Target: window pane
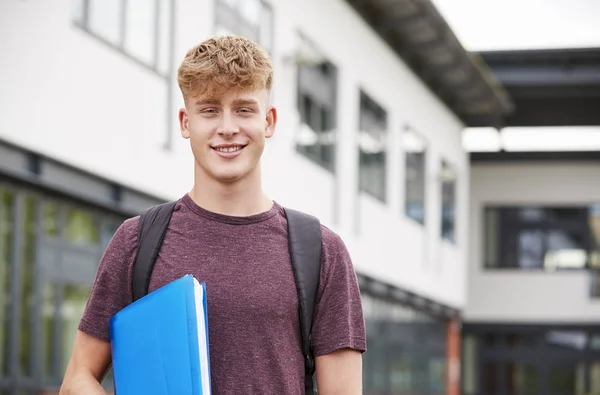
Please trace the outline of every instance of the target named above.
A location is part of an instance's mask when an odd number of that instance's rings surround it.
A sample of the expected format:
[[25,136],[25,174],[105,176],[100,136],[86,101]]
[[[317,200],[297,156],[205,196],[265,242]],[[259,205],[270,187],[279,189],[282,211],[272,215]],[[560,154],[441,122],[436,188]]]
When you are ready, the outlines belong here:
[[45,377],[50,377],[61,373],[55,370],[54,357],[56,350],[54,327],[55,313],[55,285],[47,281],[42,292],[42,364],[43,366],[42,370]]
[[425,143],[422,137],[418,134],[410,129],[405,129],[402,134],[403,147],[405,152],[405,212],[407,216],[422,224],[424,223],[425,212]]
[[171,21],[172,3],[173,0],[159,0],[159,5],[160,9],[159,14],[159,55],[157,67],[159,73],[166,75],[169,71],[170,66],[172,59],[170,59],[170,43],[172,31]]
[[590,249],[589,266],[600,269],[600,204],[595,204],[590,207],[589,212],[590,243]]
[[155,0],[126,0],[126,27],[124,49],[129,53],[140,60],[150,65],[154,65],[154,61],[155,41],[157,37],[155,33],[156,23],[156,4]]
[[590,365],[590,392],[591,394],[595,394],[600,393],[600,362],[596,362]]
[[32,341],[32,333],[31,329],[32,315],[32,309],[34,301],[34,275],[33,275],[36,256],[36,218],[37,200],[31,196],[26,196],[25,199],[23,221],[23,241],[21,254],[22,260],[20,264],[21,278],[21,293],[20,302],[21,310],[20,337],[20,373],[29,377],[32,373],[31,367]]
[[73,18],[74,21],[79,24],[83,24],[85,19],[84,14],[85,9],[84,6],[84,2],[87,0],[71,0],[71,7]]
[[518,237],[519,245],[519,267],[524,268],[538,268],[542,266],[543,246],[543,232],[536,230],[525,230],[520,232]]
[[71,284],[67,284],[64,288],[64,297],[62,305],[60,307],[63,328],[62,337],[62,347],[63,345],[62,360],[63,364],[61,374],[64,374],[69,358],[71,354],[79,322],[83,315],[91,289],[91,287]]
[[121,45],[121,6],[122,0],[89,0],[89,10],[88,29],[100,37],[105,39],[115,45]]
[[363,93],[361,93],[360,120],[360,127],[358,140],[359,148],[359,189],[372,195],[385,203],[386,197],[386,151],[387,123],[385,111],[376,103]]
[[472,335],[468,335],[464,337],[462,346],[463,348],[463,373],[462,388],[465,395],[475,395],[477,387],[477,383],[479,367],[477,359],[478,351],[478,340],[476,336]]
[[566,362],[561,364],[554,364],[550,369],[550,381],[549,386],[551,389],[551,395],[585,395],[585,365],[580,363],[570,363]]
[[59,206],[57,202],[53,202],[49,201],[44,206],[44,236],[57,237],[59,236],[59,227],[58,223],[59,219]]
[[100,243],[100,236],[97,222],[93,214],[85,210],[72,207],[68,207],[66,214],[66,237],[68,242],[75,244],[83,244],[94,245]]
[[585,241],[583,240],[584,236],[572,231],[557,229],[548,231],[546,238],[546,251],[544,259],[544,267],[547,269],[560,268],[584,268],[587,261],[587,252],[584,246]]
[[455,228],[455,222],[456,214],[455,216],[456,204],[456,183],[454,170],[447,164],[443,161],[442,166],[442,179],[443,177],[442,186],[442,238],[455,242],[456,241]]
[[14,213],[14,195],[12,191],[0,189],[0,283],[0,375],[4,376],[8,374],[8,359],[10,325],[9,316],[10,312],[11,288],[10,283],[11,272],[10,268],[13,255],[14,225],[13,223]]

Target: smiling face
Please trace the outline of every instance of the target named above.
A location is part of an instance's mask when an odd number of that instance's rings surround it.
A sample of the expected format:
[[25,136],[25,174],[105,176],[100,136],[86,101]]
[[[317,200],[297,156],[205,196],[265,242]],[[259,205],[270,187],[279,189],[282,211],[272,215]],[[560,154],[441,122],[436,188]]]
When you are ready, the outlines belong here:
[[196,163],[196,170],[200,176],[207,177],[220,183],[230,183],[242,180],[259,171],[259,164],[265,145],[265,140],[274,134],[277,117],[276,109],[268,105],[268,93],[265,89],[252,91],[230,90],[220,97],[201,96],[188,98],[185,109],[181,109],[179,114],[182,137],[189,139]]
[[196,163],[195,172],[201,183],[208,178],[221,183],[232,183],[259,173],[259,162],[265,146],[265,139],[273,136],[277,119],[277,111],[269,105],[269,95],[272,87],[273,75],[272,66],[268,53],[253,41],[238,36],[223,36],[208,39],[188,51],[178,70],[178,81],[185,103],[185,108],[180,110],[179,115],[182,137],[189,139]]

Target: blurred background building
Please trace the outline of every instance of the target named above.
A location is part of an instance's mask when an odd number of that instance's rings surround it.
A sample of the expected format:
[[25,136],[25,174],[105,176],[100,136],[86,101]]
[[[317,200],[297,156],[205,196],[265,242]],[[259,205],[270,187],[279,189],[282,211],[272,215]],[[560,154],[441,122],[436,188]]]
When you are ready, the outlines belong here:
[[[477,394],[578,395],[600,393],[600,288],[597,271],[600,267],[600,132],[553,128],[600,125],[600,55],[597,49],[481,52],[467,49],[461,37],[439,12],[451,9],[450,2],[423,0],[154,0],[62,0],[53,2],[5,0],[0,3],[0,325],[0,395],[56,393],[102,252],[121,221],[156,203],[181,197],[192,185],[193,158],[185,140],[180,137],[176,115],[183,102],[175,80],[176,69],[188,48],[214,34],[236,33],[256,40],[271,53],[276,71],[272,100],[279,110],[278,133],[268,142],[263,163],[265,189],[281,204],[311,212],[343,237],[352,255],[363,295],[369,349],[364,358],[364,393],[371,395]],[[553,127],[534,135],[520,127]],[[576,135],[584,141],[583,150],[575,146]]]

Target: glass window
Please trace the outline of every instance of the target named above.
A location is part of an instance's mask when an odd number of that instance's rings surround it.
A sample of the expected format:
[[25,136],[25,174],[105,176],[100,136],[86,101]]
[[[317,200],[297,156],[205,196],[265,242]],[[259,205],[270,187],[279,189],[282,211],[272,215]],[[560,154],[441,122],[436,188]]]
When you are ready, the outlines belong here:
[[66,238],[69,243],[76,244],[97,245],[100,241],[100,234],[97,219],[92,212],[84,209],[72,207],[68,207],[66,211],[66,234]]
[[86,0],[72,0],[72,17],[74,21],[75,22],[79,24],[84,24],[85,22],[85,4]]
[[171,25],[172,19],[172,9],[171,4],[172,0],[159,0],[159,24],[158,29],[159,35],[157,67],[160,74],[168,75],[171,64],[171,33],[172,29]]
[[424,224],[425,218],[426,164],[426,144],[424,138],[419,134],[410,128],[405,128],[402,134],[402,139],[405,157],[405,212],[408,217],[413,219],[419,223]]
[[56,353],[55,331],[56,303],[55,305],[56,297],[55,293],[56,287],[52,282],[46,281],[42,290],[42,372],[45,377],[54,377],[60,375],[55,366],[55,361],[54,357]]
[[88,0],[88,11],[87,24],[86,28],[96,35],[100,37],[114,45],[120,46],[122,33],[121,31],[122,5],[122,0]]
[[363,381],[365,394],[424,394],[441,395],[446,393],[446,381],[447,323],[442,320],[437,320],[410,307],[385,300],[365,293],[362,297],[367,308],[365,317],[367,336],[370,351],[363,356]]
[[[317,164],[332,172],[335,172],[336,122],[336,68],[320,55],[312,62],[304,62],[298,65],[298,98],[297,102],[300,119],[300,127],[296,137],[296,147],[297,151]],[[306,39],[302,38],[304,45],[310,45]]]
[[387,114],[378,104],[363,92],[361,92],[360,99],[360,120],[358,141],[359,157],[359,190],[368,193],[383,202],[386,202],[386,156],[387,134]]
[[272,10],[268,4],[260,0],[217,0],[216,25],[216,34],[231,34],[243,36],[258,43],[269,52],[272,53],[273,23]]
[[456,243],[456,174],[453,168],[449,164],[442,160],[442,226],[441,233],[443,238]]
[[124,46],[125,51],[147,64],[152,64],[156,61],[155,52],[155,45],[158,45],[156,31],[158,27],[156,21],[157,17],[156,13],[158,11],[154,5],[155,1],[141,0],[127,0],[125,3],[126,7],[125,14],[126,18],[125,23]]
[[562,207],[525,206],[521,207],[489,207],[485,213],[486,267],[506,267],[553,270],[570,268],[575,269],[590,267],[597,267],[598,251],[598,242],[596,234],[598,223],[598,219],[593,208],[583,207]]
[[472,395],[476,394],[478,386],[477,382],[479,369],[477,361],[478,349],[478,340],[476,336],[472,335],[465,335],[462,346],[462,360],[463,372],[462,387],[464,395]]
[[585,364],[581,363],[573,363],[566,362],[562,363],[554,363],[550,368],[550,380],[549,385],[552,395],[585,395]]
[[600,393],[600,362],[596,362],[592,364],[591,363],[590,370],[590,394],[596,394]]
[[21,323],[19,332],[20,348],[19,352],[20,358],[20,373],[26,376],[31,376],[32,372],[31,356],[32,354],[32,330],[31,326],[33,305],[34,301],[34,273],[36,254],[36,233],[37,217],[36,212],[38,207],[36,198],[32,196],[26,196],[24,200],[23,227],[23,239],[20,268],[21,281],[20,314]]
[[5,189],[0,189],[0,376],[5,376],[8,374],[10,331],[10,315],[11,283],[10,279],[11,273],[10,267],[13,258],[14,228],[14,194],[11,190]]
[[172,32],[172,0],[74,0],[73,9],[73,19],[81,27],[122,51],[128,55],[162,75],[167,75],[170,68],[170,43]]
[[589,206],[589,213],[590,242],[589,255],[589,266],[600,269],[600,203]]
[[59,237],[59,206],[57,202],[49,201],[44,204],[44,235],[47,237]]
[[63,348],[62,357],[62,366],[61,375],[63,375],[66,369],[72,350],[79,323],[83,315],[91,289],[90,286],[71,284],[64,285],[64,298],[60,308],[62,323],[62,344]]

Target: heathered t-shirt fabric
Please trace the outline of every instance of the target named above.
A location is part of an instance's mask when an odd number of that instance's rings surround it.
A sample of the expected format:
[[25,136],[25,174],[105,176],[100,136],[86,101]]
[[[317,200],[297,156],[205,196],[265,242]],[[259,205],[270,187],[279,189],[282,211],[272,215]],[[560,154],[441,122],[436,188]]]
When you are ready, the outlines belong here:
[[[304,393],[304,364],[300,346],[301,342],[297,293],[288,249],[287,224],[282,207],[276,202],[269,211],[246,217],[235,217],[210,212],[200,207],[186,194],[178,201],[151,276],[149,291],[154,290],[186,274],[192,274],[201,282],[206,282],[212,384],[213,394],[274,394],[299,395]],[[315,309],[312,344],[316,357],[346,347],[366,351],[365,326],[356,276],[347,249],[337,234],[322,225],[322,268]],[[116,231],[101,260],[85,312],[79,326],[80,330],[104,340],[110,340],[109,319],[132,301],[132,270],[137,244],[139,217],[126,220]]]

